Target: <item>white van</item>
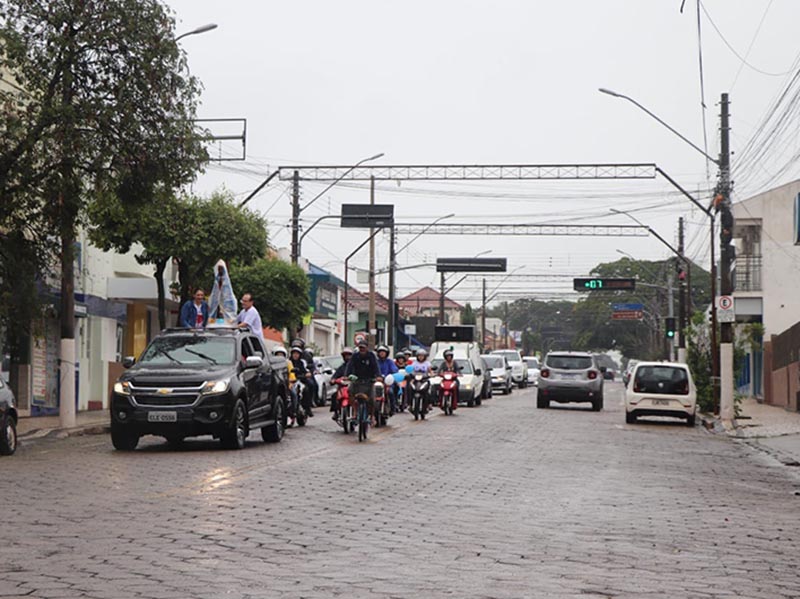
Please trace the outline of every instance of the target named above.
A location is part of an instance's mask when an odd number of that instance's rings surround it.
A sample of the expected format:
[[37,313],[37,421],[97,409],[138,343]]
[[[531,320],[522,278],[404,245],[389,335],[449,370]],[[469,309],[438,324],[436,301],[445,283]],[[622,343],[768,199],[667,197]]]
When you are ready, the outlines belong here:
[[[444,351],[448,349],[452,349],[456,362],[463,367],[460,373],[460,383],[459,400],[469,406],[480,405],[483,388],[483,378],[482,363],[479,346],[476,342],[434,342],[431,346],[429,359],[435,367],[442,362]],[[432,393],[437,393],[440,380],[439,376],[431,379]]]

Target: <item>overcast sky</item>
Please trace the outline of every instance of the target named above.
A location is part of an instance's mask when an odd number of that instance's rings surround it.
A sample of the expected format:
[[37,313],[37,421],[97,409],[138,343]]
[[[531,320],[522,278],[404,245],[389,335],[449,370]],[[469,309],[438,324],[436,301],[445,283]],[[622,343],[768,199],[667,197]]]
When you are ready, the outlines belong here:
[[[704,140],[698,61],[697,0],[688,0],[681,14],[681,0],[357,1],[255,1],[167,0],[178,16],[178,34],[213,21],[219,29],[181,40],[192,71],[203,83],[201,118],[247,118],[247,161],[213,163],[193,187],[202,194],[224,185],[242,199],[278,165],[351,164],[382,151],[386,156],[375,164],[425,164],[654,162],[706,202],[717,171],[704,157],[626,101],[597,92],[603,86],[635,98],[703,148]],[[639,209],[635,215],[673,242],[679,215],[687,218],[687,254],[708,267],[708,237],[705,217],[661,179],[653,181],[380,183],[376,202],[394,204],[398,222],[427,221],[455,212],[451,222],[523,222],[630,223],[608,209]],[[730,93],[733,151],[751,139],[777,94],[786,86],[800,50],[798,0],[702,0],[701,19],[708,153],[717,156],[720,92]],[[653,238],[505,237],[428,236],[422,237],[397,258],[402,265],[431,261],[437,256],[471,256],[491,249],[490,257],[506,257],[517,272],[583,276],[598,262],[620,259],[617,249],[645,259],[662,259],[670,253]],[[366,231],[339,229],[335,220],[321,223],[304,241],[302,255],[342,277],[344,257],[366,237]],[[274,180],[249,206],[268,217],[272,244],[289,246],[289,184]],[[305,225],[324,214],[338,214],[341,203],[369,202],[368,190],[361,184],[338,185],[302,214]],[[732,157],[738,200],[776,183],[759,166],[741,171]],[[405,271],[398,277],[399,296],[439,280],[432,267]],[[478,280],[461,284],[452,294],[457,301],[479,301]],[[568,288],[569,284],[527,282],[513,286],[545,292]],[[378,237],[378,267],[387,264],[388,237]],[[327,184],[304,183],[303,199],[313,199]],[[237,148],[227,145],[215,151],[230,156]],[[365,268],[368,251],[352,262]],[[790,169],[780,181],[798,176]],[[775,165],[783,154],[768,155]]]

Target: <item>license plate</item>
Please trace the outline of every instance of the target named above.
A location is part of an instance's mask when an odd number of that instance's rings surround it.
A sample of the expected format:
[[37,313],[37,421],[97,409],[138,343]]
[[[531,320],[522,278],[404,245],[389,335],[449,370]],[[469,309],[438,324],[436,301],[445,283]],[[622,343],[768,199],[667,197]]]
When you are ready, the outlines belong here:
[[652,400],[653,405],[662,406],[666,406],[670,405],[670,401],[665,399],[656,399]]
[[573,380],[578,378],[578,374],[562,374],[561,373],[560,378],[568,380]]
[[173,411],[158,411],[156,412],[152,411],[148,412],[148,416],[147,418],[148,422],[177,422],[177,412]]

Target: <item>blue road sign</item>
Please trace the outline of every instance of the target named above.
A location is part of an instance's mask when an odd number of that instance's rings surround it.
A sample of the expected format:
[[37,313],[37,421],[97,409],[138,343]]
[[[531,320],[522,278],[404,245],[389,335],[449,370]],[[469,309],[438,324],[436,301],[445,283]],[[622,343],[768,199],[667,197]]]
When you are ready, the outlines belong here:
[[639,303],[632,303],[624,304],[620,303],[612,304],[612,311],[640,311],[644,310],[643,304]]

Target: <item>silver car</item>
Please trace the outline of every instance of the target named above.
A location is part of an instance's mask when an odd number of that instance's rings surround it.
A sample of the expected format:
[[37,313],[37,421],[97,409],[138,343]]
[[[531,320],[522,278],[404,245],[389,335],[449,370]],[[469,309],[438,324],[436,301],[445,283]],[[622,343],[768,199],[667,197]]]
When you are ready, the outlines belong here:
[[547,354],[539,374],[538,385],[537,408],[549,408],[551,400],[559,403],[578,402],[591,402],[594,412],[603,409],[603,373],[592,354],[581,352],[558,351]]
[[507,395],[512,392],[512,386],[511,367],[504,356],[492,354],[486,354],[481,356],[491,373],[491,382],[492,388],[497,389]]

